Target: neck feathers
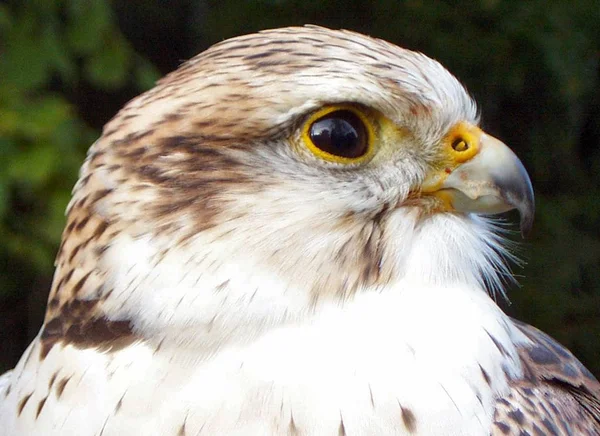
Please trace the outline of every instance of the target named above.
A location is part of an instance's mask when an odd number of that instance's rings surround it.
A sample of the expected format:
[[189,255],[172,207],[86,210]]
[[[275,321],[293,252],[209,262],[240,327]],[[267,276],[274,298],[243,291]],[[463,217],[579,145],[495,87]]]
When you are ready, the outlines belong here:
[[269,200],[270,204],[247,204],[248,197],[240,195],[212,217],[210,226],[192,231],[184,212],[166,231],[144,219],[140,204],[149,204],[143,189],[136,195],[106,181],[116,176],[108,173],[104,154],[93,147],[70,206],[43,332],[49,347],[60,341],[86,346],[114,347],[130,340],[162,340],[166,334],[179,341],[198,334],[198,330],[221,331],[212,341],[225,341],[243,326],[254,324],[263,328],[301,319],[325,304],[345,304],[355,298],[356,294],[382,289],[401,281],[436,286],[466,286],[483,292],[501,289],[502,277],[507,272],[499,238],[486,220],[475,217],[440,214],[422,216],[418,208],[388,207],[376,211],[341,215],[317,202],[305,203],[301,210],[295,210],[284,195],[289,187],[275,188],[266,195],[249,197],[255,202]]

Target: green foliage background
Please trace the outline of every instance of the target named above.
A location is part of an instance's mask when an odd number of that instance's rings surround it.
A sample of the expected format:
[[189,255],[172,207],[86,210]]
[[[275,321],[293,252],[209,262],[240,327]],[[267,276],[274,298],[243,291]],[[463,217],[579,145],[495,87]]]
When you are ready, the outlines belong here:
[[511,303],[506,311],[547,331],[570,348],[596,373],[600,375],[600,9],[596,0],[558,1],[485,0],[457,3],[433,1],[241,0],[202,1],[14,0],[0,4],[0,370],[12,367],[40,325],[53,268],[52,264],[64,222],[64,211],[87,148],[99,135],[101,127],[129,99],[151,86],[156,79],[185,60],[223,38],[267,28],[312,23],[360,31],[425,53],[441,61],[466,84],[481,105],[485,129],[507,142],[522,158],[532,177],[537,195],[537,216],[532,238],[521,244],[521,255],[526,261],[524,268],[514,267],[523,287],[510,290]]

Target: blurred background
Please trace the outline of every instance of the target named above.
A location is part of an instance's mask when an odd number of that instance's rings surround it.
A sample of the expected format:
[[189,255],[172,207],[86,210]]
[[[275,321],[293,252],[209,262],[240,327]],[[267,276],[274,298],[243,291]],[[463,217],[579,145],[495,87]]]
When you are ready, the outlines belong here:
[[531,175],[537,195],[537,214],[532,237],[519,243],[524,265],[513,267],[522,286],[509,289],[510,302],[503,305],[510,314],[543,329],[571,349],[598,377],[600,370],[600,8],[597,0],[554,1],[544,0],[476,0],[461,8],[437,1],[410,1],[188,0],[139,1],[123,0],[11,0],[0,3],[0,371],[12,367],[41,325],[67,202],[87,148],[99,136],[102,126],[131,98],[152,86],[156,79],[212,44],[229,37],[268,28],[309,23],[354,30],[379,37],[438,59],[465,83],[481,106],[484,128],[510,145],[520,156]]

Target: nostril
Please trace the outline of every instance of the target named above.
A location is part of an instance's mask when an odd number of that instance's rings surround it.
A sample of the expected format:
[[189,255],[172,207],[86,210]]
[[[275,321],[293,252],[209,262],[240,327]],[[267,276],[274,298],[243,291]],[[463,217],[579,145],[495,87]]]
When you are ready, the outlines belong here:
[[469,145],[466,140],[462,138],[459,138],[452,142],[452,149],[458,152],[463,152],[468,150],[469,149]]

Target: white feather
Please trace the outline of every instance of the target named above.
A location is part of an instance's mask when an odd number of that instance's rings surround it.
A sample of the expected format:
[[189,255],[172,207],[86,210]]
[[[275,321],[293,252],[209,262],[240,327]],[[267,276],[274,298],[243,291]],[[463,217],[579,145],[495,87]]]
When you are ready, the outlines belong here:
[[[111,248],[115,288],[114,315],[134,320],[139,331],[165,340],[157,353],[153,343],[140,343],[111,354],[73,348],[53,349],[35,373],[24,373],[30,380],[20,383],[20,392],[11,392],[10,398],[18,398],[30,389],[36,393],[22,413],[33,413],[38,400],[48,394],[32,386],[47,383],[53,370],[60,366],[60,373],[72,377],[59,400],[52,392],[46,401],[54,401],[51,415],[42,413],[36,421],[16,421],[14,413],[5,406],[0,409],[0,418],[6,425],[1,434],[89,434],[95,434],[103,427],[104,435],[137,434],[175,434],[185,422],[186,434],[287,434],[292,419],[296,428],[310,435],[336,433],[342,421],[347,434],[410,434],[402,422],[401,407],[413,414],[419,435],[481,435],[489,433],[495,396],[507,390],[506,374],[513,376],[521,374],[514,345],[524,340],[482,288],[481,275],[494,275],[493,253],[479,233],[466,231],[467,217],[437,216],[423,222],[415,232],[416,214],[410,210],[401,212],[388,224],[396,229],[398,275],[389,287],[364,289],[346,303],[330,301],[313,308],[304,293],[265,270],[257,269],[257,262],[236,263],[236,245],[223,244],[232,262],[212,270],[201,262],[190,268],[204,244],[198,241],[186,251],[176,250],[159,265],[151,264],[156,240],[123,238]],[[482,367],[493,381],[491,388],[484,382]],[[490,335],[507,350],[503,357]],[[225,293],[217,286],[229,277]]]

